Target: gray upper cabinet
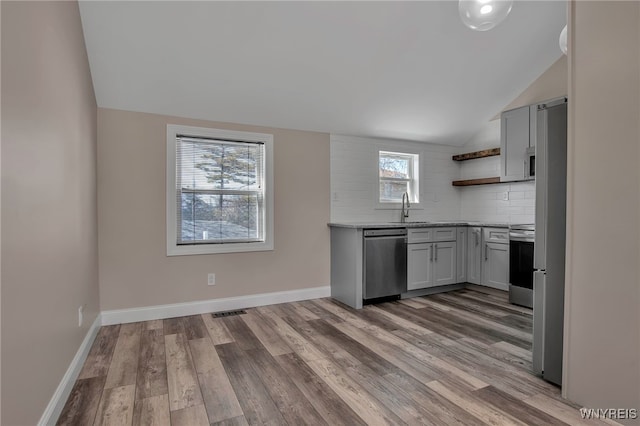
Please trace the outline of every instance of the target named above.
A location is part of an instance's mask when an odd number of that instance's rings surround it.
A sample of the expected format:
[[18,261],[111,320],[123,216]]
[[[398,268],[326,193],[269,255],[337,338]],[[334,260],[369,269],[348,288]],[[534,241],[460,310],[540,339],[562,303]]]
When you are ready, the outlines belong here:
[[[530,132],[532,115],[530,112],[534,106],[525,106],[520,108],[503,112],[501,115],[501,181],[513,181],[524,180],[527,160],[527,149],[531,146],[535,146],[535,135]],[[535,121],[533,127],[535,132]]]

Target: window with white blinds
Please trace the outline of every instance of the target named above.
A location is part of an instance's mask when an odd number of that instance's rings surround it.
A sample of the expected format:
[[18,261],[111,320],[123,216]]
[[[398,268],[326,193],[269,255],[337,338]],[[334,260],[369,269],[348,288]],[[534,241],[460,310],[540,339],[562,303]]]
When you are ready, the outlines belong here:
[[[168,225],[168,250],[168,254],[193,254],[264,250],[272,249],[270,238],[271,209],[270,166],[272,135],[237,132],[169,125],[168,131],[168,172],[172,171],[171,184],[173,188],[168,192],[168,219],[174,222]],[[171,208],[169,200],[173,200]]]

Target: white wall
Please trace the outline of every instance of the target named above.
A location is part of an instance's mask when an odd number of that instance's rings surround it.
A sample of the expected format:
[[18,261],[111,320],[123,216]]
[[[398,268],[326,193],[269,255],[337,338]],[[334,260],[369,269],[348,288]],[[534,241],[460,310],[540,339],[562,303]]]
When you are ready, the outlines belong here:
[[[473,186],[460,189],[461,197],[461,207],[460,216],[462,220],[474,220],[513,223],[533,223],[535,218],[535,182],[520,182],[489,185]],[[508,110],[562,96],[567,95],[567,60],[563,54],[552,66],[534,81],[515,99],[503,109]],[[500,122],[498,114],[495,119],[488,122],[460,149],[459,153],[471,152],[500,146]],[[469,179],[500,176],[500,156],[462,162],[460,179]]]
[[[459,189],[461,197],[460,219],[470,221],[484,221],[500,223],[534,223],[535,215],[535,182],[529,182],[506,183],[465,187]],[[501,161],[499,156],[494,156],[461,162],[460,169],[460,179],[470,179],[500,176]],[[500,147],[500,119],[488,122],[459,152],[461,153]]]
[[[410,211],[410,220],[454,220],[483,221],[499,223],[533,223],[535,211],[535,184],[531,182],[509,183],[468,187],[452,187],[452,180],[500,176],[500,156],[461,162],[454,162],[451,157],[455,154],[499,146],[499,119],[491,122],[483,129],[463,148],[396,140],[376,139],[337,135],[331,135],[331,222],[376,222],[399,221],[400,209],[377,209],[378,183],[377,170],[378,150],[385,150],[415,153],[421,153],[420,209]],[[508,200],[503,200],[507,191]]]
[[384,139],[377,139],[337,135],[331,135],[331,222],[359,222],[400,221],[400,209],[378,209],[376,201],[378,196],[378,151],[383,150],[421,154],[420,174],[420,209],[410,211],[410,220],[458,220],[460,213],[460,190],[452,186],[452,180],[459,179],[461,165],[450,158],[460,149],[455,147],[423,143]]
[[535,223],[535,183],[520,183],[485,185],[473,187],[466,187],[461,189],[461,219],[467,221],[482,221],[500,223]]
[[[500,176],[500,156],[458,162],[452,161],[451,155],[500,147],[500,122],[498,114],[494,120],[488,122],[463,147],[454,147],[396,140],[365,138],[331,135],[331,221],[398,221],[400,216],[400,210],[379,210],[375,208],[377,196],[377,150],[393,150],[422,153],[424,166],[421,176],[421,198],[424,202],[424,209],[410,212],[410,220],[452,220],[481,221],[500,223],[534,223],[535,207],[535,182],[508,183],[467,187],[453,187],[450,181],[457,180]],[[515,99],[504,110],[510,109],[567,95],[567,60],[563,55],[551,67],[535,80]]]

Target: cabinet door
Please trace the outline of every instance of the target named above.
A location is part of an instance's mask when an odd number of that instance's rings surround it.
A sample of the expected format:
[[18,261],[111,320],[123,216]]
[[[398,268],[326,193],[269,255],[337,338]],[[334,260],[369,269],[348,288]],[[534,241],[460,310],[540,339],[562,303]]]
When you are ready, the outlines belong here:
[[457,270],[456,265],[456,242],[441,242],[439,243],[434,243],[434,255],[433,270],[434,276],[432,286],[438,286],[456,283],[456,274]]
[[432,286],[433,244],[431,243],[421,243],[417,244],[407,244],[407,290],[413,290],[420,289]]
[[467,267],[467,282],[474,284],[481,284],[482,280],[481,270],[482,266],[482,229],[479,227],[470,227],[468,230],[468,244]]
[[467,237],[468,230],[467,227],[457,227],[457,235],[456,246],[457,250],[456,259],[456,269],[457,267],[456,281],[458,283],[463,283],[467,281]]
[[495,288],[502,290],[508,290],[509,276],[509,245],[487,242],[484,247],[485,251],[485,259],[483,267],[483,274],[482,285]]
[[501,181],[511,181],[524,179],[525,175],[525,155],[530,143],[530,110],[529,105],[501,113]]

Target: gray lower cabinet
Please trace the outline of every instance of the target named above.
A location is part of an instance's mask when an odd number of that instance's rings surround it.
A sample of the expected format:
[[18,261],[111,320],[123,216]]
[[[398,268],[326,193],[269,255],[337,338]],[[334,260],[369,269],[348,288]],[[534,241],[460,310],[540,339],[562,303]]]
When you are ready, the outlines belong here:
[[331,297],[354,308],[359,309],[363,307],[363,278],[364,274],[363,267],[364,260],[363,239],[363,228],[331,227]]
[[413,244],[408,244],[407,255],[407,290],[414,290],[431,287],[433,286],[433,243],[417,243]]
[[[418,290],[466,282],[504,289],[508,289],[508,230],[501,228],[489,228],[460,226],[416,227],[407,229],[407,291]],[[363,229],[354,227],[331,226],[331,296],[336,299],[356,309],[362,308],[364,295],[364,258]]]
[[482,240],[482,227],[469,227],[467,231],[467,282],[479,285],[482,283],[482,265],[483,261]]
[[508,290],[509,278],[509,254],[508,233],[508,229],[500,229],[484,228],[484,255],[482,269],[482,285],[502,290]]
[[456,283],[463,283],[467,281],[467,263],[468,241],[468,231],[467,227],[458,227],[456,231],[457,235],[456,242],[457,255],[456,253],[457,260],[456,265],[457,270],[456,279]]
[[434,273],[433,282],[433,286],[439,286],[457,283],[456,277],[457,273],[456,256],[457,258],[456,241],[451,242],[442,242],[434,243],[434,258],[433,267]]
[[[415,290],[457,283],[457,262],[456,235],[455,228],[422,228],[420,229],[410,229],[408,237],[409,243],[407,247],[407,290]],[[430,238],[433,242],[424,242]],[[454,241],[440,241],[447,239]]]

